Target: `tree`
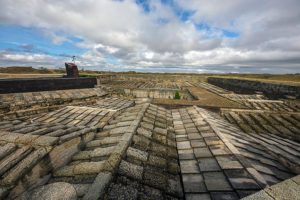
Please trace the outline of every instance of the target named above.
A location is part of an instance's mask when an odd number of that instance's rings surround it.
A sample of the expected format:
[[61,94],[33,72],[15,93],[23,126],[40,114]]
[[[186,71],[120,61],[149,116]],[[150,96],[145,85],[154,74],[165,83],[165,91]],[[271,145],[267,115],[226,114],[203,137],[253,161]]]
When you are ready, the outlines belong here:
[[175,99],[181,99],[180,95],[178,91],[176,91],[174,98]]

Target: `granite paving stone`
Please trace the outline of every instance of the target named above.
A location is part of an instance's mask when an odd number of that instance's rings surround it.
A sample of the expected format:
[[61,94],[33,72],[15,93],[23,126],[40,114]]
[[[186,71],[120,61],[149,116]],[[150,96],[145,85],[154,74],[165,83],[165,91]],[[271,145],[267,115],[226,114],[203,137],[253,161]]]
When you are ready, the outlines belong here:
[[194,150],[195,157],[197,158],[212,157],[212,155],[209,149],[205,147],[201,148],[196,148],[192,149]]
[[255,182],[256,181],[250,178],[229,178],[229,180],[234,189],[260,189],[259,185]]
[[182,177],[183,184],[184,186],[184,190],[186,193],[190,193],[205,192],[207,191],[204,183],[203,176],[200,174],[183,174]]
[[198,165],[197,166],[197,161],[195,160],[180,160],[180,163],[181,171],[183,174],[188,173],[200,173]]
[[193,134],[188,134],[188,138],[191,140],[200,139],[203,137],[198,133],[191,133]]
[[191,149],[191,145],[190,141],[184,141],[180,142],[177,142],[177,149]]
[[234,192],[212,192],[211,195],[211,199],[214,200],[237,200],[239,199],[238,195]]
[[193,148],[200,147],[206,147],[206,145],[204,141],[202,140],[191,140],[190,143],[191,141],[191,145]]
[[178,150],[179,159],[181,160],[194,159],[195,157],[193,151],[193,149],[185,149],[181,150]]
[[187,194],[185,195],[186,199],[187,200],[211,200],[211,198],[209,194]]
[[206,138],[207,137],[213,137],[217,135],[213,132],[203,132],[201,133],[202,137]]
[[205,183],[208,190],[209,191],[232,191],[232,189],[224,174],[221,172],[206,172],[204,173],[203,174]]
[[211,146],[212,145],[222,145],[223,143],[221,139],[218,138],[220,137],[208,137],[204,138],[204,139],[207,145]]
[[216,158],[219,164],[222,169],[242,169],[243,167],[239,162],[234,156],[217,156]]
[[246,189],[248,190],[237,190],[238,196],[241,198],[243,198],[258,192],[260,190],[250,190]]
[[197,160],[199,161],[198,162],[200,169],[201,172],[215,171],[219,171],[221,170],[215,158],[201,158]]
[[210,149],[213,155],[215,156],[224,155],[228,155],[232,154],[230,150],[224,145],[213,145],[215,146],[210,146]]

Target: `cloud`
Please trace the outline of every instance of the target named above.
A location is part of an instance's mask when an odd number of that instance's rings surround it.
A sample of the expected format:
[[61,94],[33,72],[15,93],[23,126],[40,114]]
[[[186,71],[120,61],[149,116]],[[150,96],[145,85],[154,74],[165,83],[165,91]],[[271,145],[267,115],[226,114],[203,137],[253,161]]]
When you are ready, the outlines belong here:
[[[121,68],[125,69],[129,67],[139,69],[153,67],[179,66],[196,70],[200,67],[219,66],[220,70],[226,66],[240,66],[255,67],[259,65],[273,67],[277,70],[276,66],[285,66],[294,67],[296,72],[300,70],[300,64],[299,60],[300,54],[300,0],[274,0],[270,1],[264,0],[230,0],[223,2],[216,0],[182,0],[166,1],[152,0],[144,1],[126,0],[120,1],[104,0],[100,1],[92,0],[61,1],[57,0],[1,0],[0,5],[0,24],[14,25],[25,27],[33,27],[41,30],[44,35],[56,45],[60,45],[71,41],[70,36],[83,39],[74,43],[77,47],[87,49],[85,53],[79,55],[79,63],[84,66],[97,68]],[[32,53],[27,43],[27,53],[14,52],[19,62],[36,62],[56,65],[63,60],[52,55]],[[7,53],[2,52],[0,63],[16,60],[10,53],[10,58]]]
[[19,48],[23,49],[25,51],[29,52],[33,50],[34,49],[34,45],[30,44],[23,44],[19,45]]

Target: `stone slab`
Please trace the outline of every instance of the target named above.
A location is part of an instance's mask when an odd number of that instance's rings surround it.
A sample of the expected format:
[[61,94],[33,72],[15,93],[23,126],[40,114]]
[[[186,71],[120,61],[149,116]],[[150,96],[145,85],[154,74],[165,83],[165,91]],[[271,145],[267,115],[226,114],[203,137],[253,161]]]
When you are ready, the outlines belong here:
[[200,173],[199,167],[197,165],[197,161],[195,160],[180,160],[180,165],[181,171],[183,174],[186,173]]
[[185,192],[187,193],[191,192],[192,193],[201,192],[205,192],[207,191],[204,183],[204,180],[201,174],[183,174],[182,177],[182,179],[184,187]]
[[232,191],[232,189],[229,183],[226,179],[225,175],[221,172],[206,172],[204,173],[203,174],[205,183],[208,190],[209,191]]

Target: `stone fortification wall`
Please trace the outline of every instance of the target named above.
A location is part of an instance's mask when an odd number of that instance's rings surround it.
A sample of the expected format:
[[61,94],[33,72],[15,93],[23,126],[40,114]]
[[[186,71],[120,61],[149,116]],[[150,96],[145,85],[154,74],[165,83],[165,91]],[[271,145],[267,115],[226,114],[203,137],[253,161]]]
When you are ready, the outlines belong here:
[[250,80],[246,80],[231,78],[225,78],[209,77],[208,80],[209,83],[213,84],[226,89],[231,90],[235,92],[254,92],[258,91],[262,92],[268,96],[279,97],[284,97],[288,95],[290,96],[294,96],[298,98],[299,98],[300,94],[300,86],[296,86],[280,84],[262,82],[258,81]]
[[53,78],[37,78],[15,79],[1,79],[0,82],[0,92],[1,94],[8,93],[25,92],[46,91],[58,90],[71,89],[89,88],[93,88],[97,83],[96,78],[55,78],[51,77]]

